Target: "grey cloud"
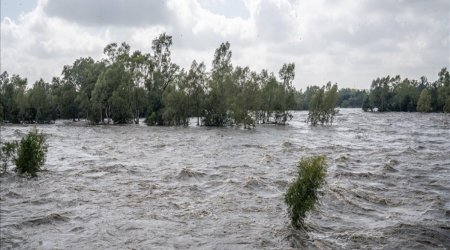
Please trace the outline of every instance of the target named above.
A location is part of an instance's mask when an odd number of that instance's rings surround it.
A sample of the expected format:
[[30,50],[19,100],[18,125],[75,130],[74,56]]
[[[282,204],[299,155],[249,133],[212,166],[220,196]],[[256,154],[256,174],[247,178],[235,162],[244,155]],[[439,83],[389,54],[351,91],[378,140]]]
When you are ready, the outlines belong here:
[[266,41],[270,41],[277,42],[282,41],[287,39],[292,31],[288,19],[289,18],[287,9],[281,9],[274,3],[270,1],[263,1],[260,6],[259,12],[255,16],[256,27],[258,32],[258,37]]
[[222,15],[228,18],[240,17],[244,19],[247,19],[250,15],[248,10],[242,0],[227,0],[222,2],[218,2],[209,0],[199,0],[200,5],[206,9],[210,10],[212,12],[217,14]]
[[214,32],[204,31],[200,31],[195,34],[191,31],[191,27],[187,27],[179,23],[175,24],[173,33],[171,34],[173,37],[173,44],[178,48],[193,49],[191,50],[203,51],[218,47],[220,43],[225,41],[226,38],[224,38],[219,34]]
[[[389,53],[398,51],[401,49],[399,45],[421,36],[425,36],[427,48],[439,49],[442,51],[448,50],[448,44],[444,44],[440,41],[448,39],[448,35],[449,19],[448,14],[450,2],[444,1],[437,1],[433,2],[425,1],[361,1],[357,13],[353,13],[356,18],[348,19],[344,17],[336,19],[327,18],[326,11],[315,18],[313,27],[309,27],[313,32],[303,37],[301,41],[291,46],[286,44],[280,47],[280,50],[284,50],[290,52],[311,53],[324,51],[329,52],[337,47],[342,50],[361,49],[368,53],[381,53],[385,52]],[[336,6],[336,1],[331,1],[326,5],[330,9],[343,6]]]
[[47,15],[59,17],[82,25],[89,26],[145,26],[161,24],[168,22],[170,18],[170,11],[166,5],[166,1],[158,0],[147,1],[133,0],[83,0],[49,0],[43,9]]
[[435,16],[437,15],[443,17],[448,16],[448,12],[450,7],[450,2],[446,0],[435,0],[431,1],[417,0],[380,0],[376,1],[363,1],[363,12],[370,12],[397,13],[402,12],[406,10],[414,12],[419,14],[422,13],[422,15],[431,16],[431,15]]

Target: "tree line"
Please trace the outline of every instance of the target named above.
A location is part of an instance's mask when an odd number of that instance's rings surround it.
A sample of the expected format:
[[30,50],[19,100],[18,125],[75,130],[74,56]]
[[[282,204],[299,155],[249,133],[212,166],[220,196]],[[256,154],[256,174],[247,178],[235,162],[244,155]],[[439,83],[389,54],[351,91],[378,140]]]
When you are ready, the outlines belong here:
[[372,82],[369,95],[366,96],[363,102],[362,109],[365,111],[372,111],[377,110],[380,112],[399,111],[408,112],[450,112],[450,75],[447,68],[443,68],[438,74],[438,79],[433,82],[429,82],[425,76],[421,77],[420,80],[410,80],[407,78],[403,79],[399,76],[392,77],[388,76],[376,79]]
[[[449,76],[446,67],[439,74],[439,80],[429,84],[424,77],[419,81],[389,77],[379,78],[373,81],[370,91],[353,89],[336,89],[329,83],[325,86],[309,86],[304,91],[295,89],[292,84],[295,77],[295,63],[283,64],[277,75],[266,70],[255,72],[248,67],[234,66],[231,61],[232,55],[229,42],[223,43],[215,50],[211,70],[207,71],[205,64],[194,60],[189,69],[184,69],[172,62],[170,48],[172,44],[172,37],[163,33],[151,42],[151,52],[145,53],[138,50],[132,51],[128,43],[112,43],[103,48],[106,58],[96,61],[90,57],[76,59],[72,65],[65,65],[60,77],[54,77],[50,83],[43,80],[36,81],[31,88],[27,89],[27,79],[17,75],[10,76],[4,71],[0,76],[0,122],[21,123],[46,123],[59,119],[86,119],[93,124],[106,123],[122,124],[131,123],[138,123],[142,117],[147,125],[188,125],[190,118],[195,117],[197,125],[212,126],[240,125],[251,127],[258,123],[285,124],[292,116],[290,110],[313,110],[323,117],[309,120],[320,123],[334,112],[329,105],[343,107],[361,107],[365,110],[392,111],[415,111],[450,112]],[[325,97],[324,93],[331,89],[333,104],[317,100],[316,95]],[[325,110],[319,112],[318,107]]]
[[187,125],[190,117],[197,117],[197,125],[218,126],[240,124],[251,127],[256,123],[271,123],[284,124],[291,116],[289,110],[295,109],[295,89],[292,85],[295,75],[295,65],[291,63],[283,65],[279,72],[279,81],[274,74],[263,69],[259,74],[248,67],[233,67],[231,60],[232,53],[228,42],[221,44],[215,51],[211,72],[207,72],[205,64],[193,61],[189,69],[182,69],[171,61],[172,36],[162,34],[152,41],[152,52],[131,51],[129,45],[124,42],[120,45],[113,43],[106,46],[104,52],[107,58],[96,62],[90,57],[77,59],[73,64],[64,66],[61,77],[54,77],[51,83],[40,80],[27,90],[27,80],[17,75],[9,76],[6,71],[0,76],[1,92],[0,112],[2,120],[13,123],[26,122],[45,123],[59,118],[76,120],[84,117],[92,123],[139,123],[139,118],[144,118],[147,125]]
[[197,125],[214,126],[239,125],[250,127],[258,123],[267,123],[284,124],[293,116],[288,110],[308,109],[310,99],[320,88],[316,86],[309,88],[303,93],[292,86],[295,75],[295,63],[284,64],[279,71],[277,79],[274,73],[263,69],[260,73],[253,71],[248,67],[233,66],[231,62],[232,53],[229,42],[221,44],[215,51],[211,69],[208,73],[205,64],[194,60],[189,69],[183,69],[171,61],[172,36],[162,34],[152,41],[151,52],[132,51],[127,43],[117,44],[112,42],[103,49],[107,58],[97,61],[89,57],[76,59],[73,64],[64,66],[60,77],[54,77],[50,83],[40,80],[34,83],[33,87],[27,90],[27,79],[17,75],[9,76],[7,72],[0,74],[0,120],[13,123],[46,123],[60,118],[77,120],[83,118],[95,124],[102,123],[113,123],[117,124],[138,123],[140,118],[144,118],[147,125],[188,125],[190,117],[197,117]]

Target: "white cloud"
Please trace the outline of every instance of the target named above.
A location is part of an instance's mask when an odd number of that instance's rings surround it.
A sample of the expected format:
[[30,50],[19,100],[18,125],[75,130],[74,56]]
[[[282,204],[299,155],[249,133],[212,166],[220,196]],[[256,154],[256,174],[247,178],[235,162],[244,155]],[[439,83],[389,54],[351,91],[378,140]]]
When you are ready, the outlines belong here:
[[103,46],[104,41],[98,38],[93,34],[75,24],[68,23],[61,19],[47,17],[42,10],[42,5],[38,5],[36,9],[22,16],[16,21],[4,18],[1,23],[2,28],[1,32],[2,46],[2,70],[8,70],[10,73],[19,74],[26,77],[33,82],[42,77],[47,80],[51,80],[51,76],[58,76],[62,70],[62,66],[71,62],[78,57],[83,56],[97,56]]
[[[173,61],[184,67],[189,67],[192,60],[203,61],[210,66],[215,49],[221,42],[230,41],[234,65],[248,66],[259,72],[263,67],[276,74],[284,62],[296,62],[296,87],[303,88],[310,84],[323,84],[329,81],[338,82],[341,87],[351,87],[368,88],[372,79],[379,76],[399,74],[405,77],[418,78],[423,75],[434,80],[440,68],[450,65],[450,23],[448,13],[450,5],[447,1],[353,1],[347,0],[337,1],[327,0],[305,1],[269,0],[218,1],[188,0],[146,1],[142,5],[140,1],[104,0],[98,1],[40,0],[36,8],[14,20],[4,17],[1,21],[2,70],[28,77],[32,82],[42,77],[46,80],[59,75],[64,65],[72,63],[76,58],[89,56],[100,60],[105,45],[112,42],[128,42],[132,48],[147,52],[151,51],[151,42],[158,34],[165,32],[173,36]],[[232,14],[233,6],[240,10]]]

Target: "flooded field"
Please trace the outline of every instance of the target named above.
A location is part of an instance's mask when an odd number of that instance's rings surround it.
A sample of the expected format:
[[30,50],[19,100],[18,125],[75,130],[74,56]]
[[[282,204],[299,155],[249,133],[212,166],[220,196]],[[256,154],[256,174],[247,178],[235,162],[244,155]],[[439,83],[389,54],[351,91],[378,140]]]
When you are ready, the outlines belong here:
[[[333,126],[308,127],[305,123],[307,112],[297,112],[288,126],[259,125],[256,129],[188,127],[148,127],[144,125],[110,126],[83,126],[79,123],[59,121],[55,124],[38,126],[47,134],[49,147],[45,170],[35,179],[26,179],[11,173],[0,176],[1,234],[1,249],[164,249],[168,248],[195,249],[282,249],[302,247],[312,249],[387,248],[448,249],[450,245],[450,116],[445,114],[398,113],[364,113],[358,109],[342,109]],[[327,180],[318,210],[310,214],[306,220],[307,233],[291,230],[283,198],[288,184],[295,176],[296,164],[301,157],[322,154],[327,155],[328,167]],[[2,140],[15,140],[21,138],[32,127],[7,125],[1,129]]]

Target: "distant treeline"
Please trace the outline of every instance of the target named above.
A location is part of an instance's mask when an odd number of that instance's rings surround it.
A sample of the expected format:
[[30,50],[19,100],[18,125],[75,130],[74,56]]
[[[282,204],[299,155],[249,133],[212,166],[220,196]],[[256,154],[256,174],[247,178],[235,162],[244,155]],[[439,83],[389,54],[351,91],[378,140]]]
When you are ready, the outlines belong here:
[[[93,123],[138,123],[140,118],[144,118],[147,125],[187,125],[190,117],[197,117],[197,124],[209,126],[220,126],[238,124],[251,127],[256,123],[269,123],[284,124],[291,116],[289,110],[308,109],[310,99],[314,93],[321,89],[317,86],[310,87],[303,93],[292,86],[295,75],[295,65],[291,63],[283,65],[278,74],[280,80],[273,74],[264,69],[259,73],[252,71],[247,67],[233,67],[231,60],[232,53],[228,42],[220,45],[215,52],[211,71],[207,72],[204,64],[193,61],[189,69],[182,69],[171,61],[170,47],[172,43],[171,35],[162,34],[152,41],[152,53],[132,52],[128,44],[123,43],[119,46],[115,43],[107,45],[104,50],[107,59],[96,61],[89,57],[77,59],[73,64],[64,66],[61,77],[54,77],[51,83],[40,80],[27,90],[27,80],[17,75],[10,76],[5,71],[0,77],[0,116],[3,121],[14,123],[46,123],[59,118],[76,120],[84,117]],[[361,106],[363,97],[355,97],[361,92],[346,89],[341,99],[346,106]]]
[[[54,77],[51,83],[40,80],[27,90],[27,79],[17,75],[9,76],[7,72],[0,74],[0,122],[21,123],[46,123],[59,119],[86,119],[94,124],[103,123],[138,123],[140,118],[144,118],[147,125],[187,125],[190,117],[197,117],[197,124],[207,126],[243,125],[247,127],[260,123],[285,124],[292,116],[289,110],[308,110],[316,95],[320,95],[324,91],[324,87],[314,86],[307,87],[305,91],[295,89],[292,84],[295,77],[295,63],[284,64],[278,73],[278,78],[271,72],[264,70],[258,73],[247,67],[233,66],[231,62],[232,53],[228,42],[221,44],[215,51],[211,70],[207,71],[204,63],[193,61],[189,69],[183,69],[171,61],[171,53],[172,37],[162,33],[151,43],[152,52],[131,51],[129,45],[124,42],[120,45],[113,43],[106,46],[104,50],[107,59],[96,61],[91,58],[79,58],[71,65],[64,66],[60,77]],[[336,104],[340,107],[363,107],[363,101],[365,110],[394,111],[415,111],[422,91],[427,88],[423,100],[430,96],[432,108],[423,111],[442,111],[446,100],[448,102],[448,72],[444,68],[440,74],[440,80],[430,85],[425,81],[419,86],[416,81],[402,80],[390,77],[375,80],[369,94],[366,90],[344,89],[337,91]]]
[[422,76],[420,80],[415,80],[403,79],[399,76],[378,78],[372,82],[370,93],[364,100],[362,107],[364,111],[372,111],[376,109],[380,112],[392,111],[415,112],[443,112],[450,113],[450,75],[447,68],[443,68],[438,74],[438,79],[434,82],[428,82],[427,78]]

